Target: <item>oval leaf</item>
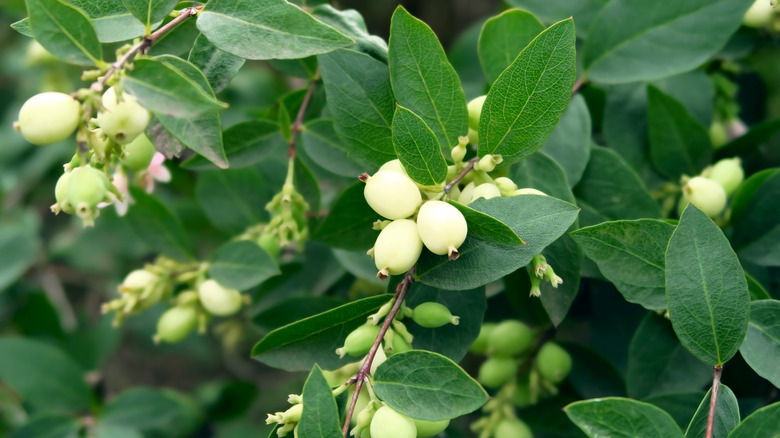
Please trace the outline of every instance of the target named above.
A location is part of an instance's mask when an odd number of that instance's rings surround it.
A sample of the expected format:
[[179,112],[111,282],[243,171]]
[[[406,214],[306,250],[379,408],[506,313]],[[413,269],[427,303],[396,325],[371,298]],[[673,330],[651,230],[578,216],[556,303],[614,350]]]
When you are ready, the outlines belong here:
[[79,9],[61,0],[26,0],[27,10],[29,18],[29,25],[35,38],[44,48],[55,56],[69,63],[83,65],[92,65],[100,63],[102,58],[102,50],[94,27],[87,16]]
[[728,436],[730,438],[777,438],[777,420],[780,416],[780,402],[776,402],[754,412],[743,420]]
[[303,412],[297,428],[297,433],[300,438],[344,438],[341,432],[339,412],[331,388],[327,382],[319,366],[315,365],[309,375],[304,385],[302,394],[303,400]]
[[514,60],[521,51],[546,27],[532,14],[523,10],[513,9],[504,12],[486,21],[481,30],[478,46],[478,54],[481,65],[488,83],[494,82],[498,77]]
[[204,36],[201,33],[196,39],[188,57],[188,61],[201,70],[207,81],[215,92],[219,92],[227,86],[235,75],[246,61],[242,58],[219,49],[215,46]]
[[392,139],[395,150],[409,176],[416,182],[422,185],[429,186],[437,185],[445,181],[447,174],[447,164],[442,153],[435,135],[420,117],[410,110],[398,105],[393,118],[392,127]]
[[661,409],[651,404],[624,398],[613,397],[607,398],[580,401],[568,405],[564,409],[569,418],[573,422],[588,436],[593,438],[622,436],[636,438],[682,438],[683,434],[670,415]]
[[456,418],[474,411],[482,406],[487,401],[488,396],[484,389],[458,365],[446,357],[428,351],[413,350],[407,352],[393,355],[377,368],[374,378],[374,390],[377,396],[395,410],[410,417],[430,421],[437,421]]
[[750,304],[750,319],[746,336],[744,341],[740,348],[740,352],[745,360],[757,374],[771,382],[775,387],[780,387],[780,367],[778,367],[778,358],[780,358],[780,319],[780,301],[767,299],[760,301],[755,301]]
[[584,172],[590,156],[591,133],[592,127],[591,116],[586,102],[581,94],[576,94],[572,99],[567,109],[541,150],[541,151],[554,159],[565,171],[568,183],[572,187],[578,183]]
[[153,23],[156,23],[164,19],[172,10],[179,0],[123,0],[125,5],[132,15],[137,18],[149,31]]
[[722,365],[736,353],[743,341],[747,330],[749,314],[749,297],[745,277],[737,257],[719,227],[708,217],[690,203],[683,212],[680,221],[669,242],[666,252],[666,293],[670,318],[681,344],[699,359],[709,365]]
[[736,193],[732,205],[734,228],[733,242],[741,258],[765,266],[780,266],[780,247],[777,243],[780,238],[780,202],[776,202],[780,197],[780,173],[776,168],[765,170],[750,177]]
[[208,271],[210,276],[225,287],[240,290],[246,290],[258,285],[269,278],[281,273],[277,264],[267,252],[254,242],[244,240],[227,243],[215,251],[211,258]]

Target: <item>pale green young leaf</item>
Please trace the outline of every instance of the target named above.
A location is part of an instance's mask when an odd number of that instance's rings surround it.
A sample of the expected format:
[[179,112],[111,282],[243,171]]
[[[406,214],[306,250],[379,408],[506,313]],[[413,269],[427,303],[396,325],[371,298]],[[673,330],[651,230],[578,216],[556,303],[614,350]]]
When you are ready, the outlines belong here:
[[498,77],[514,60],[517,56],[545,27],[534,15],[523,10],[511,9],[487,20],[483,26],[479,37],[478,54],[482,68],[489,83],[494,82]]
[[412,111],[398,104],[393,117],[392,128],[392,139],[395,151],[410,178],[421,185],[432,186],[443,183],[447,176],[447,164],[435,135],[422,119]]
[[48,51],[58,58],[69,63],[81,65],[94,65],[100,63],[102,59],[102,49],[95,29],[90,20],[82,10],[61,0],[26,0],[27,10],[29,18],[29,26],[35,39]]

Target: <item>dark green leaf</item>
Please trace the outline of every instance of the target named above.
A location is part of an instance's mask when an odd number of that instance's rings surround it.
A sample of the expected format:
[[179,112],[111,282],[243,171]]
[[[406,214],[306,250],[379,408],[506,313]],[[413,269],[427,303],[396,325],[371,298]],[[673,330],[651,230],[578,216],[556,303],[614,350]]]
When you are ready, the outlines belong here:
[[554,288],[550,282],[543,281],[541,285],[541,294],[540,301],[550,320],[557,327],[564,319],[579,290],[580,279],[583,259],[582,251],[569,235],[564,234],[545,248],[542,252],[548,262],[554,269],[556,274],[562,278],[563,283]]
[[228,167],[228,162],[224,151],[220,117],[217,113],[204,115],[193,118],[180,118],[159,114],[155,116],[163,127],[181,143],[199,154],[211,162],[216,166],[223,169]]
[[538,17],[545,23],[551,24],[572,16],[576,24],[577,36],[581,38],[585,38],[591,23],[597,16],[602,7],[609,2],[607,0],[509,0],[506,2],[515,7],[529,11]]
[[40,411],[71,413],[79,413],[89,408],[92,400],[91,392],[84,378],[84,373],[72,359],[59,349],[42,342],[19,338],[6,337],[0,340],[0,378],[6,386],[18,394],[25,403]]
[[[121,426],[99,422],[95,428],[95,438],[145,438],[143,433],[140,431],[131,427]],[[133,16],[133,20],[137,22],[137,21]]]
[[396,158],[392,141],[391,126],[395,107],[387,65],[367,55],[349,50],[340,50],[318,57],[327,97],[328,107],[333,116],[336,132],[347,141],[346,147],[349,156],[360,164],[369,167],[365,171],[374,172],[381,164]]
[[667,319],[655,313],[648,313],[634,334],[629,349],[626,383],[629,396],[636,399],[643,399],[649,396],[659,394],[700,390],[711,378],[711,368],[701,363],[685,349],[680,344],[671,325]]
[[[202,73],[193,65],[176,57],[168,56],[162,56],[153,59],[149,58],[140,59],[135,61],[135,68],[122,77],[122,85],[130,94],[134,95],[143,106],[153,112],[180,118],[193,118],[225,108],[227,105],[216,100],[210,87],[206,88],[202,85],[207,82]],[[198,75],[198,80],[193,78],[194,73]]]
[[446,357],[427,351],[413,350],[407,352],[393,355],[377,368],[374,378],[374,390],[379,398],[397,411],[410,417],[430,421],[437,421],[456,418],[474,411],[479,408],[489,399],[484,389],[459,366]]
[[195,43],[189,53],[188,61],[201,70],[208,82],[215,92],[219,92],[227,86],[235,75],[244,64],[245,60],[242,58],[219,49],[210,42],[206,37],[201,34],[196,38]]
[[366,202],[363,194],[364,183],[358,182],[345,189],[333,205],[325,219],[313,234],[312,239],[339,248],[351,250],[361,250],[366,251],[372,247],[379,232],[373,229],[372,225],[379,217]]
[[780,415],[780,402],[776,402],[754,412],[743,420],[728,436],[728,438],[777,438],[777,420]]
[[452,147],[458,144],[458,136],[467,135],[468,127],[468,118],[465,97],[458,75],[447,59],[446,55],[435,34],[428,25],[409,14],[403,7],[399,6],[395,11],[391,20],[389,52],[390,78],[394,94],[399,104],[417,114],[435,134],[442,150],[448,153]]
[[[273,151],[286,146],[277,124],[269,120],[250,120],[232,126],[223,132],[223,139],[225,153],[230,163],[231,169],[241,168],[253,165],[263,160]],[[213,169],[217,166],[201,157],[194,157],[185,162],[184,167],[193,170]]]
[[530,155],[542,147],[568,106],[575,79],[575,37],[573,20],[569,19],[555,24],[537,36],[493,83],[483,107],[479,125],[479,156],[490,154],[501,154],[507,163],[515,162]]
[[178,0],[123,0],[124,4],[134,17],[138,19],[147,29],[151,29],[152,24],[163,20],[173,9]]
[[44,48],[55,56],[69,63],[83,65],[94,65],[100,63],[102,59],[102,52],[96,31],[89,19],[81,10],[68,3],[60,0],[26,0],[27,10],[29,18],[29,25],[35,38]]
[[265,306],[257,313],[252,316],[252,323],[258,328],[266,332],[271,331],[280,327],[314,315],[328,311],[340,305],[344,304],[344,300],[329,296],[313,296],[309,294],[288,297],[287,298],[266,308]]
[[327,119],[317,119],[304,125],[301,135],[301,145],[305,153],[319,166],[337,175],[348,177],[357,177],[363,172],[363,168],[348,158],[347,149],[336,132],[333,120]]
[[298,7],[283,0],[267,0],[260,4],[253,0],[211,0],[200,13],[197,20],[198,29],[216,46],[222,50],[247,59],[295,59],[329,52],[350,45],[353,41],[333,28],[318,21]]
[[[725,384],[720,384],[716,405],[712,438],[727,438],[729,434],[737,425],[740,421],[740,416],[739,407],[737,399],[731,390]],[[685,438],[698,438],[706,435],[706,431],[708,422],[709,408],[712,389],[710,389],[702,400],[685,433]]]
[[535,188],[553,197],[569,202],[573,204],[575,199],[569,186],[565,172],[557,162],[543,153],[536,153],[510,167],[509,177],[521,188]]
[[195,194],[204,212],[212,224],[221,230],[231,234],[238,234],[244,231],[249,226],[261,223],[269,219],[268,213],[265,209],[265,205],[274,194],[268,182],[257,168],[253,167],[238,169],[206,171],[200,173],[195,188]]
[[180,222],[166,206],[156,198],[135,187],[130,187],[130,194],[134,201],[130,208],[126,217],[126,221],[136,234],[137,237],[155,251],[176,259],[184,261],[192,259],[193,253],[185,232]]
[[744,340],[749,318],[749,299],[745,277],[738,260],[722,231],[703,213],[690,203],[682,215],[680,221],[669,242],[666,254],[666,291],[670,318],[681,344],[699,359],[709,365],[721,365],[735,354]]
[[640,219],[630,221],[624,220],[604,223],[580,229],[572,233],[574,240],[583,247],[587,256],[597,264],[602,275],[614,284],[627,301],[639,304],[650,310],[666,309],[665,282],[664,264],[666,247],[675,227],[663,221],[651,219]]
[[768,174],[774,170],[762,173],[753,182],[751,177],[735,195],[732,207],[735,226],[732,241],[741,258],[765,266],[780,266],[780,247],[777,243],[780,238],[780,205],[777,201],[780,197],[780,172]]
[[670,415],[654,405],[630,399],[613,397],[607,398],[580,401],[568,405],[564,409],[569,418],[573,422],[588,436],[594,438],[600,437],[665,438],[682,438],[683,434]]
[[449,291],[426,286],[415,282],[410,288],[406,302],[407,306],[413,308],[422,303],[431,301],[440,303],[446,306],[452,314],[460,317],[459,325],[448,324],[438,328],[432,329],[424,328],[410,321],[405,323],[414,337],[412,345],[415,349],[428,350],[441,354],[457,362],[461,361],[476,338],[478,336],[487,304],[484,288],[462,291]]
[[625,384],[619,371],[608,360],[589,348],[573,343],[566,343],[562,345],[572,357],[572,361],[575,365],[572,369],[566,380],[573,386],[581,398],[594,398],[599,397],[626,396]]
[[100,421],[108,425],[119,426],[145,431],[155,430],[165,426],[179,415],[182,407],[176,400],[168,395],[153,389],[140,387],[127,390],[123,392],[104,407],[100,413]]
[[[123,0],[104,0],[100,1],[80,0],[69,0],[68,2],[82,10],[90,19],[95,28],[100,42],[105,43],[124,41],[144,35],[146,29],[128,10]],[[156,27],[162,19],[153,23],[152,27]]]
[[255,242],[244,240],[240,240],[227,243],[216,250],[211,257],[208,271],[210,276],[225,287],[240,290],[246,290],[258,285],[270,277],[281,273],[277,264],[272,257]]
[[691,176],[699,174],[702,169],[712,162],[712,149],[707,130],[691,116],[682,104],[674,98],[662,92],[651,84],[648,88],[648,115],[650,150],[650,155],[655,168],[666,177],[673,180],[677,180],[684,174]]
[[780,128],[780,119],[765,121],[749,127],[749,131],[741,136],[735,138],[725,145],[719,148],[715,152],[715,159],[728,158],[738,155],[745,156],[757,149],[763,143],[772,137]]
[[705,395],[705,391],[697,391],[694,392],[658,394],[646,398],[642,401],[655,405],[670,414],[680,428],[683,429],[687,427],[697,408],[698,404]]
[[457,208],[464,216],[468,225],[468,235],[483,241],[500,245],[523,245],[524,243],[511,227],[497,219],[491,216],[476,210],[466,205],[453,201],[448,202]]
[[290,371],[301,371],[310,369],[316,362],[326,369],[335,369],[355,359],[347,357],[340,359],[334,351],[343,345],[344,340],[348,334],[360,325],[365,323],[366,318],[389,300],[391,296],[383,295],[361,299],[282,327],[269,333],[255,345],[252,351],[252,357],[268,365]]
[[[673,75],[694,69],[720,50],[740,25],[742,17],[752,2],[748,0],[693,0],[682,2],[671,0],[659,0],[651,2],[642,2],[630,0],[617,0],[609,3],[592,23],[588,37],[583,49],[583,61],[585,73],[590,80],[607,83],[622,83],[643,80],[650,80]],[[697,35],[680,42],[680,35]]]
[[48,415],[30,418],[26,424],[12,433],[8,438],[78,438],[81,427],[79,419],[70,416]]
[[750,297],[751,301],[766,300],[771,299],[771,297],[766,289],[754,278],[745,271],[745,274],[748,286],[748,290]]
[[514,60],[517,56],[545,27],[534,15],[523,10],[511,9],[486,21],[482,28],[479,39],[478,53],[481,66],[489,83],[494,82],[498,77]]
[[411,179],[422,185],[433,186],[443,183],[447,176],[447,164],[442,153],[435,135],[420,117],[410,110],[398,105],[394,114],[392,125],[392,139],[395,151]]
[[757,374],[771,382],[775,387],[780,387],[780,369],[777,365],[780,357],[780,301],[767,299],[750,303],[750,319],[745,339],[740,348],[740,352],[745,360]]
[[24,274],[35,261],[41,247],[41,241],[39,235],[40,222],[34,214],[24,214],[17,217],[4,218],[0,219],[0,293]]
[[572,99],[566,111],[542,148],[541,151],[550,156],[564,169],[569,184],[572,188],[578,183],[584,172],[590,156],[591,132],[591,116],[584,98],[580,94],[576,94]]
[[338,409],[331,389],[318,365],[314,366],[303,387],[303,413],[297,428],[299,438],[342,438]]
[[369,34],[364,20],[358,11],[351,9],[339,10],[326,3],[315,7],[312,11],[312,15],[319,20],[327,24],[332,26],[355,41],[355,44],[351,47],[356,50],[367,54],[383,62],[387,62],[387,43],[381,38],[377,36]]
[[29,38],[33,38],[32,30],[30,27],[30,21],[29,16],[23,19],[16,22],[12,23],[10,27],[19,33]]

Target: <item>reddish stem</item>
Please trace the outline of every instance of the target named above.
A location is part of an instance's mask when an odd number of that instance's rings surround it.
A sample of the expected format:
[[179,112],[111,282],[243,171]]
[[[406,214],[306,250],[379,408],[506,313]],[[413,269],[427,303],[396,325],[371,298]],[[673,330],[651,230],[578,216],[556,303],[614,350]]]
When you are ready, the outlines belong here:
[[444,187],[444,192],[449,195],[450,190],[462,180],[473,168],[475,164],[479,157],[475,157],[470,159],[466,167],[464,167],[462,171],[449,183]]
[[574,85],[572,90],[572,94],[574,94],[584,85],[585,81],[583,78],[578,78],[580,79],[577,79]]
[[293,158],[296,154],[296,148],[295,144],[299,134],[302,130],[303,124],[303,118],[309,104],[320,75],[319,70],[318,70],[310,83],[307,91],[302,102],[294,122],[291,126],[291,137],[288,143],[288,157]]
[[713,366],[713,382],[709,407],[709,412],[706,431],[705,438],[713,438],[714,426],[719,386],[722,372],[722,366]]

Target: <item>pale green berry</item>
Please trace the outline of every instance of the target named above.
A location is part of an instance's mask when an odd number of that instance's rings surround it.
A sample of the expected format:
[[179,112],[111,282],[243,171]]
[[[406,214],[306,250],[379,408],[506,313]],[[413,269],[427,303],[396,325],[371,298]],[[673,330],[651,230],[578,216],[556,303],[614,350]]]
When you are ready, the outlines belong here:
[[147,136],[143,132],[135,138],[135,139],[124,146],[125,157],[122,161],[123,164],[134,171],[141,171],[147,169],[156,151],[154,146]]
[[376,212],[387,219],[402,219],[413,215],[422,202],[422,197],[417,185],[407,176],[399,172],[390,170],[383,170],[377,172],[366,180],[364,191],[365,198],[370,207]]
[[227,316],[232,315],[239,311],[243,303],[243,299],[241,293],[237,290],[226,288],[221,285],[214,279],[209,279],[200,284],[198,288],[198,295],[202,306],[210,313],[217,316]]
[[727,196],[731,196],[742,182],[745,175],[742,167],[740,158],[736,157],[734,158],[726,159],[722,159],[715,163],[707,176],[707,178],[717,182],[722,186]]
[[495,184],[491,183],[484,183],[475,187],[473,193],[473,198],[471,202],[480,198],[490,199],[496,197],[500,197],[501,195],[499,188]]
[[401,353],[412,350],[413,346],[406,340],[404,336],[403,336],[397,334],[393,337],[392,342],[393,354]]
[[449,324],[458,325],[461,317],[453,316],[448,308],[442,304],[437,302],[426,302],[419,305],[413,310],[412,317],[413,321],[419,325],[426,328],[437,328]]
[[56,203],[52,207],[52,211],[59,214],[59,211],[63,211],[68,214],[74,214],[74,209],[68,199],[68,188],[71,176],[71,172],[65,172],[58,180],[55,186],[55,197]]
[[479,354],[485,354],[487,350],[488,346],[488,341],[490,334],[497,324],[493,323],[483,323],[481,327],[477,338],[473,342],[469,349],[472,353]]
[[417,225],[414,221],[407,219],[400,219],[394,221],[383,229],[378,236],[373,249],[375,264],[379,272],[377,277],[384,278],[390,275],[397,275],[408,271],[416,262],[422,252],[422,242],[417,230]]
[[494,438],[533,438],[533,435],[529,427],[525,423],[518,419],[514,418],[507,418],[500,421],[496,427],[494,434]]
[[119,286],[119,292],[124,293],[136,291],[140,291],[152,285],[158,281],[158,275],[143,269],[138,269],[130,272]]
[[548,196],[547,194],[537,189],[533,188],[520,188],[511,193],[510,196],[525,195],[535,195]]
[[460,255],[457,250],[466,239],[468,230],[467,223],[462,213],[457,208],[446,202],[434,200],[425,202],[420,208],[417,217],[417,231],[425,247],[435,254],[440,255],[447,254],[452,261]]
[[504,161],[501,155],[497,155],[487,154],[479,159],[479,160],[475,165],[475,169],[481,170],[485,172],[492,172],[498,164]]
[[714,148],[719,148],[727,143],[728,143],[729,139],[727,130],[725,126],[722,122],[718,121],[713,121],[709,129],[709,136],[712,144]]
[[490,357],[479,367],[477,379],[483,385],[490,388],[499,388],[512,380],[517,372],[519,367],[517,360],[509,357]]
[[257,240],[257,244],[262,248],[274,259],[278,259],[281,253],[281,246],[280,246],[276,235],[272,234],[263,233]]
[[571,370],[572,366],[572,360],[567,351],[557,344],[553,342],[546,342],[539,351],[536,358],[536,367],[542,377],[551,382],[557,384],[564,380]]
[[508,177],[499,177],[494,180],[494,184],[498,187],[500,192],[502,196],[509,196],[518,189],[517,185]]
[[746,26],[756,28],[762,28],[771,24],[774,9],[769,0],[755,0],[743,17],[742,23]]
[[127,93],[122,93],[122,101],[119,100],[114,87],[110,87],[102,96],[103,111],[98,113],[98,123],[103,132],[119,144],[126,144],[132,142],[137,136],[143,133],[149,123],[151,117],[149,111],[139,104],[134,96]]
[[448,427],[450,420],[432,421],[427,421],[423,420],[413,419],[417,432],[417,438],[423,438],[432,437],[444,431]]
[[683,195],[680,206],[680,213],[689,202],[693,204],[710,217],[716,217],[722,212],[726,205],[727,198],[726,193],[722,186],[718,183],[712,180],[698,176],[689,180],[682,189]]
[[469,143],[473,145],[477,145],[479,140],[479,135],[477,130],[470,128],[469,127],[468,133]]
[[407,175],[407,173],[403,165],[399,159],[395,159],[385,163],[380,167],[378,171],[391,170],[402,174]]
[[473,196],[475,188],[474,182],[470,182],[465,185],[457,199],[458,202],[465,205],[471,203],[474,198]]
[[534,338],[534,332],[525,324],[516,320],[507,320],[500,323],[493,328],[489,335],[487,353],[496,356],[508,357],[518,355],[526,351],[532,346]]
[[416,438],[417,434],[415,423],[409,418],[404,415],[397,412],[388,406],[382,406],[375,413],[370,426],[370,433],[372,438]]
[[87,166],[83,166],[73,170],[69,179],[67,195],[68,203],[73,206],[75,213],[86,220],[94,214],[94,210],[98,204],[106,198],[108,184],[106,175],[100,170]]
[[467,106],[468,110],[469,128],[477,131],[479,126],[481,115],[482,110],[484,103],[486,99],[486,95],[482,95],[470,101]]
[[370,349],[377,336],[379,335],[380,329],[379,327],[371,324],[363,324],[348,334],[342,347],[336,350],[336,353],[341,357],[347,354],[354,356],[360,356],[366,354]]
[[25,139],[31,143],[38,145],[47,145],[59,142],[70,136],[77,129],[81,116],[81,108],[79,102],[68,94],[57,92],[44,92],[33,96],[24,103],[19,112],[17,127]]
[[198,323],[198,314],[197,309],[193,306],[189,305],[187,306],[180,306],[174,307],[166,311],[159,319],[157,325],[157,333],[154,339],[158,342],[176,343],[181,341],[187,337],[196,327]]

